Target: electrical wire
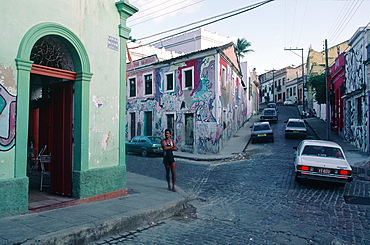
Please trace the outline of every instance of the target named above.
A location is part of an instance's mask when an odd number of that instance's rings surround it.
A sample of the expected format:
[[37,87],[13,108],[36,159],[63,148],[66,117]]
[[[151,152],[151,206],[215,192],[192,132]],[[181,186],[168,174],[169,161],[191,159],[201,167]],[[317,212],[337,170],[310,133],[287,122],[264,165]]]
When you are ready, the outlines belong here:
[[[331,43],[335,43],[336,40],[343,31],[353,17],[354,15],[357,11],[363,2],[364,0],[361,1],[359,0],[355,2],[353,2],[353,3],[347,12],[346,16],[344,17],[342,22],[338,25],[338,28],[337,28],[335,33],[332,36],[330,40]],[[359,4],[355,10],[354,9],[356,6],[358,2]],[[352,15],[350,17],[350,15],[352,11]]]
[[357,11],[363,2],[365,0],[362,0],[355,11],[353,13],[349,20],[347,22],[337,35],[334,37],[332,42],[334,43],[336,40],[346,27],[350,21],[353,17],[354,15]]
[[[202,2],[206,0],[202,0],[197,2],[196,2],[192,4],[188,5],[184,7],[181,7],[177,9],[173,10],[170,9],[169,12],[164,13],[160,15],[150,18],[134,24],[130,25],[131,27],[134,26],[144,23],[157,18],[162,17],[166,15],[171,14],[179,10],[183,10],[184,9],[192,6]],[[179,2],[170,6],[167,6],[167,8],[169,8],[175,6],[179,4],[188,1],[186,0],[185,1]],[[146,16],[151,15],[154,13],[152,12],[140,17],[139,17],[136,19],[134,21]]]
[[[147,43],[147,45],[149,45],[171,37],[185,33],[192,30],[197,29],[204,26],[232,17],[248,11],[252,10],[270,2],[274,1],[276,0],[267,0],[242,8],[240,8],[244,10],[239,11],[240,9],[236,10],[220,15],[213,17],[200,21],[189,24],[163,32],[142,38],[136,40],[142,40],[156,36],[169,32],[185,28],[186,27],[206,21],[226,14],[230,15],[211,21],[206,23],[186,30],[184,31],[167,36],[151,42]],[[228,14],[230,13],[234,13],[232,14]],[[240,12],[235,12],[238,11]]]

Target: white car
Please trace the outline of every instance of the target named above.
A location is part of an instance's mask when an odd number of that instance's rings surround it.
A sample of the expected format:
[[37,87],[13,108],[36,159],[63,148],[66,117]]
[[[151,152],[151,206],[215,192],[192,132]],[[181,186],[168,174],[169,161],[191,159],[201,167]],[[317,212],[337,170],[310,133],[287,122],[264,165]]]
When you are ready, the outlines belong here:
[[285,100],[283,104],[286,106],[294,106],[294,102],[292,100],[288,99],[286,100]]
[[344,184],[353,180],[352,173],[352,169],[348,162],[340,145],[334,142],[322,140],[304,140],[296,147],[293,148],[296,149],[294,162],[295,176],[295,180],[298,182],[303,179],[308,179],[324,181],[336,182]]
[[306,138],[307,136],[307,129],[304,120],[300,119],[291,118],[290,120],[289,118],[285,127],[285,133],[284,131],[285,138]]

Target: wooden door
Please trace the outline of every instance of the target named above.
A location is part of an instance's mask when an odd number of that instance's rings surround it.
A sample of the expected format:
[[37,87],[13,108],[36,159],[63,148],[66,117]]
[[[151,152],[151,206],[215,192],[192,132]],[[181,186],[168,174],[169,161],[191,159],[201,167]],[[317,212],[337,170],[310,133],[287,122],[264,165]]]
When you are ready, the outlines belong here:
[[63,82],[61,83],[56,83],[51,85],[51,97],[52,119],[51,129],[52,133],[52,141],[51,152],[52,156],[51,173],[51,192],[67,196],[72,194],[72,149],[73,139],[72,135],[73,95],[73,82]]

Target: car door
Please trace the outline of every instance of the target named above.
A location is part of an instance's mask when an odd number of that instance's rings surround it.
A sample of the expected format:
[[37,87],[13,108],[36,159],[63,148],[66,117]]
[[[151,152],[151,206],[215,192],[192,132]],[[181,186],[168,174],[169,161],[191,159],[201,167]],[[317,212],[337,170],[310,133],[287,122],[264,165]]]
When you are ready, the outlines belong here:
[[132,152],[138,152],[141,150],[139,149],[138,148],[138,142],[140,137],[138,136],[136,136],[132,138],[130,142],[128,142],[126,146],[127,146],[127,151]]

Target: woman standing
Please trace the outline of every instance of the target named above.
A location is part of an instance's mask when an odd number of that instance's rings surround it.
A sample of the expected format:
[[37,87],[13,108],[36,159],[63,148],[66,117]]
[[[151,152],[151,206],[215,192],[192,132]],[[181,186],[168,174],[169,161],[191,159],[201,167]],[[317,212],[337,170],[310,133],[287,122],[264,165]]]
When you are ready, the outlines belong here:
[[[161,142],[164,153],[163,162],[165,166],[166,174],[166,178],[168,185],[168,190],[176,191],[175,185],[176,181],[176,163],[174,158],[173,151],[177,151],[178,149],[176,145],[174,140],[170,138],[172,135],[170,130],[166,128],[165,133],[165,138]],[[170,171],[172,175],[172,185],[171,187],[170,180]]]

